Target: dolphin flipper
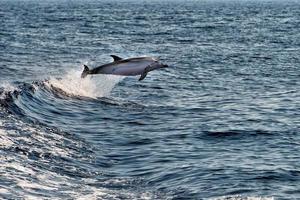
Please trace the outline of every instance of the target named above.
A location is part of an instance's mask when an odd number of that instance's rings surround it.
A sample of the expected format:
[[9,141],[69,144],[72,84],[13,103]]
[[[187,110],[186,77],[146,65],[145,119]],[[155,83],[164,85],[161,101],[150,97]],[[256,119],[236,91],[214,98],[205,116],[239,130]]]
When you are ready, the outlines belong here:
[[109,55],[115,60],[113,61],[119,61],[124,59],[115,55]]
[[145,70],[141,75],[139,79],[139,81],[141,81],[146,77],[148,72]]
[[151,65],[149,65],[149,66],[145,68],[139,79],[139,81],[142,81],[147,75],[147,74],[150,70]]

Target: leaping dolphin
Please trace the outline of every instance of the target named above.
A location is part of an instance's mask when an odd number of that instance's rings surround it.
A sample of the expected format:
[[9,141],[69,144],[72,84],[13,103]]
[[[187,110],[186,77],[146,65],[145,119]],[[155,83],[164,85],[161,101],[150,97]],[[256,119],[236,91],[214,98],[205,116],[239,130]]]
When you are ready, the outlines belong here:
[[114,60],[113,62],[106,64],[100,66],[90,70],[88,66],[84,65],[84,69],[81,75],[82,78],[85,78],[87,75],[92,74],[108,74],[124,76],[132,76],[141,75],[139,79],[139,81],[143,80],[147,75],[147,73],[156,69],[169,67],[167,66],[169,65],[162,64],[158,62],[158,60],[151,57],[140,57],[123,59],[115,55],[111,55],[111,56]]

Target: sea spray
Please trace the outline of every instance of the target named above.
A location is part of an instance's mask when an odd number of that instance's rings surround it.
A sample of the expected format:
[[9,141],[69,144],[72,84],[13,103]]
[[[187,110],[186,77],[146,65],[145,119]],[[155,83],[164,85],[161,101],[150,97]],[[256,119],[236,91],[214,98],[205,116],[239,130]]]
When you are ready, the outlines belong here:
[[0,100],[3,99],[5,99],[7,94],[14,91],[18,91],[19,89],[12,84],[8,82],[3,82],[1,83],[0,84]]
[[81,73],[81,71],[75,70],[71,70],[61,78],[60,79],[53,77],[50,78],[46,85],[59,89],[67,93],[68,94],[78,96],[83,96],[93,98],[108,96],[116,84],[121,81],[124,77],[119,76],[107,75],[101,75],[87,76],[86,78],[82,78],[80,77]]

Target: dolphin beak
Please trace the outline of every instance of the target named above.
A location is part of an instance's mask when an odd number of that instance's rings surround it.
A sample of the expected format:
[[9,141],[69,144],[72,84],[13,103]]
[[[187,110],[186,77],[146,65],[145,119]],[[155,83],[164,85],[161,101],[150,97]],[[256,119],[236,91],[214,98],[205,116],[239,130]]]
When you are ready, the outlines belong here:
[[165,64],[163,66],[164,68],[168,68],[169,66]]

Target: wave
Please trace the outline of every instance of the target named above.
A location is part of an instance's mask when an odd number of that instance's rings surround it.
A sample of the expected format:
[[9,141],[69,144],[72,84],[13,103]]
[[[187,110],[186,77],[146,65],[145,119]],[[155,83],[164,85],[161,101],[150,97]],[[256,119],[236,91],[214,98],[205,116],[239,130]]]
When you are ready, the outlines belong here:
[[113,89],[124,77],[118,76],[109,75],[105,75],[89,76],[83,79],[80,77],[81,71],[73,69],[59,78],[55,77],[51,77],[46,80],[38,80],[31,83],[24,83],[16,82],[14,83],[4,82],[0,84],[0,99],[2,102],[6,100],[10,99],[14,97],[18,97],[19,95],[28,94],[28,92],[32,92],[41,91],[41,90],[49,96],[50,93],[56,97],[67,98],[67,97],[78,98],[91,98],[95,99],[108,97]]
[[[45,86],[49,89],[55,92],[59,91],[59,92],[63,93],[67,96],[74,96],[94,98],[105,97],[109,96],[112,90],[120,81],[125,78],[121,76],[108,75],[104,75],[88,76],[84,79],[80,77],[81,73],[81,70],[72,69],[61,77],[59,78],[55,77],[51,77],[47,80],[33,82],[30,86],[37,90],[40,86]],[[22,83],[17,86],[11,83],[5,82],[0,85],[0,99],[4,99],[8,92],[9,93],[16,92],[20,92],[20,86]],[[23,85],[27,85],[24,82]]]
[[[129,102],[125,102],[121,99],[109,98],[110,94],[115,85],[124,77],[106,76],[88,77],[84,79],[80,79],[80,71],[73,70],[60,78],[52,77],[46,80],[29,83],[20,82],[12,83],[2,83],[0,87],[0,148],[3,155],[0,159],[0,173],[4,175],[3,181],[0,185],[0,198],[11,199],[22,197],[26,199],[55,197],[62,199],[145,199],[159,199],[160,194],[155,191],[139,188],[136,178],[112,177],[107,170],[102,170],[112,161],[104,156],[99,160],[93,148],[85,139],[75,132],[69,131],[55,122],[67,123],[67,127],[72,123],[87,123],[80,119],[91,116],[91,112],[102,113],[98,111],[88,110],[96,104],[101,112],[101,107],[114,106],[137,106]],[[17,186],[18,190],[14,190]]]
[[0,89],[0,100],[2,100],[8,97],[7,96],[7,95],[12,92],[16,91],[17,93],[19,90],[19,88],[10,83],[6,82],[5,82],[1,84]]
[[271,131],[262,130],[256,129],[258,130],[233,130],[215,131],[203,131],[202,139],[212,139],[214,140],[218,138],[237,138],[246,137],[253,136],[251,137],[266,136],[272,136],[276,134],[280,134],[280,132],[274,132],[276,131],[269,132]]
[[[72,132],[84,127],[86,132],[86,130],[91,131],[100,121],[109,120],[117,121],[120,117],[116,114],[119,109],[128,110],[140,110],[146,107],[143,105],[126,99],[121,97],[114,97],[111,93],[113,89],[124,77],[114,76],[104,76],[98,75],[94,77],[88,77],[82,80],[80,76],[81,70],[72,70],[60,78],[52,77],[50,79],[28,83],[21,82],[11,83],[3,83],[0,87],[0,109],[12,114],[24,121],[48,127],[58,127],[64,130]],[[109,107],[112,112],[108,115],[103,115]]]
[[[30,83],[21,82],[9,83],[5,82],[0,85],[0,108],[4,109],[10,113],[36,124],[42,124],[48,126],[56,126],[56,124],[59,120],[64,121],[65,117],[71,120],[70,124],[77,120],[80,120],[93,112],[94,113],[100,113],[102,108],[106,106],[119,106],[126,107],[131,106],[132,102],[125,102],[121,99],[115,99],[110,97],[110,94],[113,89],[124,77],[115,76],[97,75],[97,77],[90,76],[83,79],[80,76],[82,70],[71,70],[60,78],[52,77],[46,80],[37,81]],[[134,103],[133,106],[137,107]]]
[[3,176],[0,185],[0,199],[17,199],[21,196],[26,199],[46,199],[54,197],[58,199],[138,199],[159,199],[159,194],[153,191],[148,191],[141,188],[136,190],[130,188],[135,180],[121,177],[112,177],[103,172],[101,165],[105,166],[105,163],[110,162],[105,158],[101,159],[101,162],[97,161],[97,165],[94,165],[97,159],[93,147],[83,139],[75,135],[37,125],[25,123],[8,114],[6,119],[0,119],[0,138],[1,142],[0,147],[2,154],[0,158],[0,172]]

